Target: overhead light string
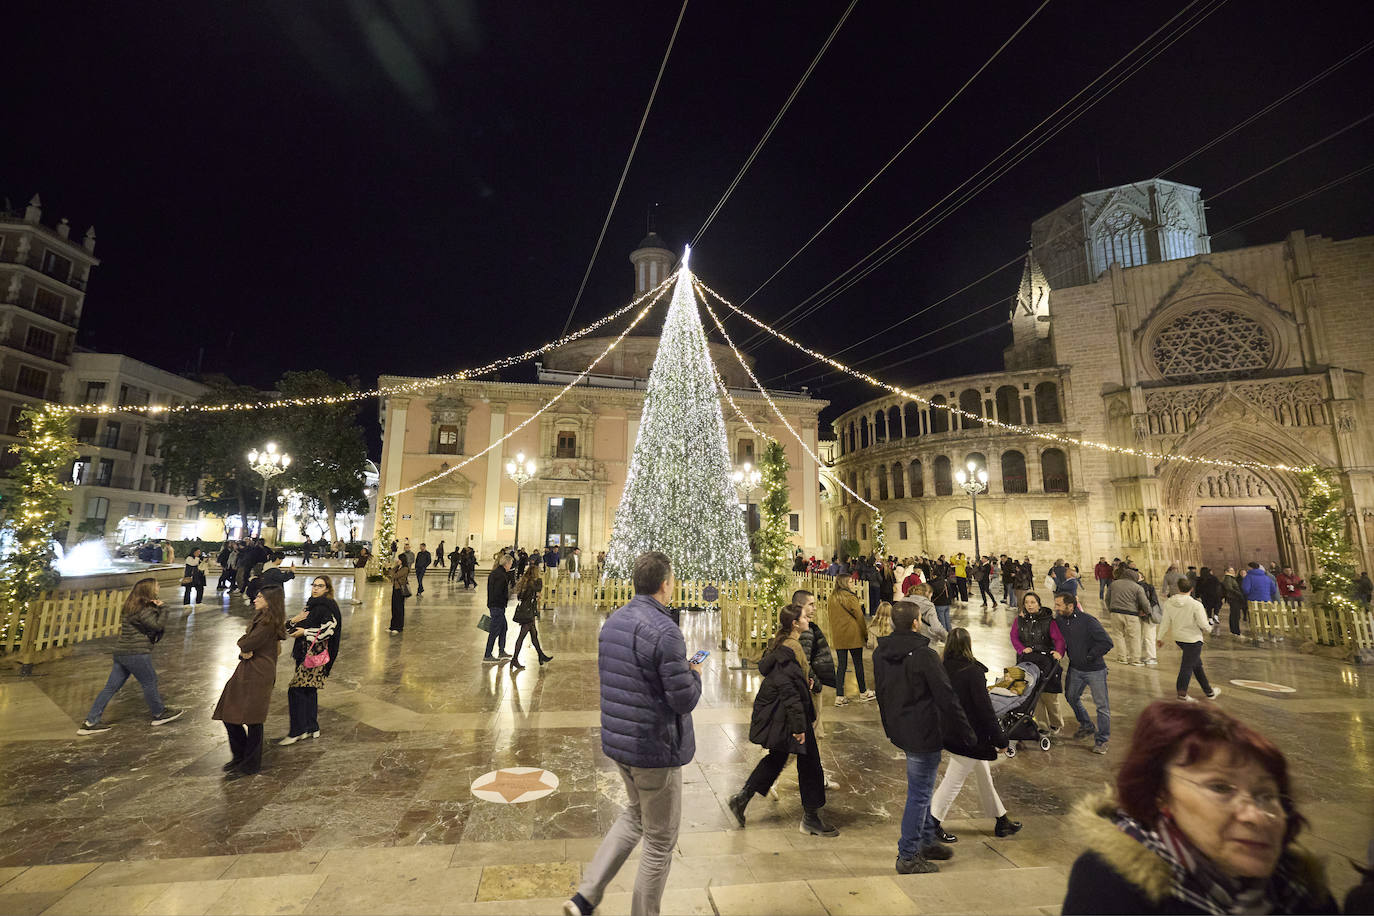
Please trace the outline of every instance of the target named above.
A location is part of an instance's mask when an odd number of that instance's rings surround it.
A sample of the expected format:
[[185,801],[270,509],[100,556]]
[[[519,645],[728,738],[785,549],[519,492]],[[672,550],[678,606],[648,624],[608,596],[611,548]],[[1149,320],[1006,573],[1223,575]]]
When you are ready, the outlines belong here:
[[1258,470],[1271,470],[1299,473],[1306,467],[1277,463],[1273,464],[1184,455],[1174,455],[1109,444],[1050,432],[1016,424],[1011,424],[963,410],[952,405],[936,403],[927,398],[853,368],[796,341],[730,302],[698,280],[695,285],[732,311],[754,324],[758,328],[823,363],[872,385],[929,408],[942,410],[989,426],[1059,444],[1090,448],[1115,454],[1136,457],[1158,462],[1179,462],[1193,465]]
[[384,498],[389,499],[420,488],[455,473],[477,459],[484,456],[507,441],[556,404],[573,388],[583,381],[602,360],[620,344],[623,340],[644,318],[667,292],[666,285],[661,284],[660,292],[653,300],[646,304],[625,329],[615,338],[571,381],[547,402],[504,435],[492,442],[485,448],[455,465],[409,486],[396,489],[385,494]]

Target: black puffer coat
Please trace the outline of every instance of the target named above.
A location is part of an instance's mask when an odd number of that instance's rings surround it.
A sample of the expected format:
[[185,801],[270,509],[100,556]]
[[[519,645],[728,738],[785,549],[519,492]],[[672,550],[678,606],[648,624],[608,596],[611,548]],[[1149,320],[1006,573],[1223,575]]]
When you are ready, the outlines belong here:
[[809,623],[809,628],[801,633],[799,640],[808,661],[815,681],[814,692],[819,693],[821,686],[836,687],[836,670],[834,657],[827,640],[817,623],[813,620]]
[[802,748],[792,736],[806,732],[816,717],[807,680],[792,649],[784,645],[770,650],[759,663],[759,671],[764,677],[754,704],[750,729],[750,741],[771,750],[780,748],[796,753]]
[[976,742],[971,745],[958,738],[945,738],[945,749],[960,756],[991,761],[996,758],[998,749],[1005,749],[1008,743],[991,704],[986,679],[987,667],[974,660],[947,657],[943,663],[951,683],[966,716],[976,735]]

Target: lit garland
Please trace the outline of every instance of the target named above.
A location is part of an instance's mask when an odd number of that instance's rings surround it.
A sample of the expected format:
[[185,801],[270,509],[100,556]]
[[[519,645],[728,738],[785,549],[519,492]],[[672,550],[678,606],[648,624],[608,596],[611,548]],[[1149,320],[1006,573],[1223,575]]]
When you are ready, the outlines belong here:
[[1321,593],[1321,605],[1333,613],[1341,626],[1343,640],[1348,637],[1351,614],[1365,613],[1365,607],[1354,599],[1355,562],[1348,536],[1343,507],[1343,494],[1335,470],[1312,468],[1301,471],[1298,476],[1308,538],[1320,571],[1312,575],[1313,588]]
[[187,412],[223,412],[337,405],[380,397],[418,393],[429,388],[467,380],[524,362],[579,339],[618,319],[651,297],[655,300],[666,291],[670,277],[632,302],[577,331],[521,354],[504,357],[482,366],[454,373],[414,380],[385,387],[327,395],[215,404],[145,405],[107,405],[103,404],[53,405],[51,410],[68,414],[108,414],[124,412],[154,415]]
[[376,547],[372,554],[372,560],[377,572],[381,573],[383,568],[382,558],[385,552],[389,557],[391,542],[395,540],[396,508],[396,499],[390,495],[382,497],[374,546]]
[[887,550],[885,530],[885,524],[882,515],[879,514],[874,516],[872,528],[874,543],[874,552],[877,557],[885,559],[887,556]]
[[[783,425],[819,467],[825,466],[817,454],[805,441],[787,419],[748,365],[741,351],[736,347],[718,316],[703,297],[702,304],[718,329],[722,336],[753,383]],[[841,480],[837,480],[840,487],[852,496],[854,500],[870,509],[874,514],[875,519],[881,517],[881,512],[877,506],[865,499]],[[705,288],[698,280],[696,286]]]
[[20,495],[18,505],[3,526],[12,539],[13,551],[0,566],[0,598],[9,603],[25,605],[45,590],[53,588],[60,578],[51,567],[55,559],[54,537],[63,519],[64,510],[69,511],[66,496],[72,485],[62,477],[79,453],[76,440],[71,436],[68,417],[42,407],[27,407],[21,413],[21,434],[24,443],[11,445],[9,451],[22,457],[10,476]]
[[730,302],[697,280],[697,287],[715,298],[722,304],[767,333],[833,368],[880,388],[929,408],[936,408],[986,425],[1056,443],[1083,447],[1160,462],[1173,461],[1196,465],[1248,469],[1274,470],[1299,473],[1306,469],[1297,466],[1169,454],[1141,450],[1062,435],[1031,427],[1007,423],[966,411],[952,405],[935,403],[924,397],[855,369],[801,344]]
[[660,291],[656,297],[645,305],[625,329],[615,338],[571,381],[547,402],[504,435],[491,443],[485,448],[454,466],[450,467],[414,484],[386,493],[389,498],[415,490],[452,474],[503,444],[553,406],[573,388],[579,384],[611,351],[615,349],[650,311],[666,291],[660,283]]
[[789,580],[791,539],[787,521],[790,510],[787,477],[789,467],[783,446],[775,439],[764,446],[759,463],[764,494],[761,503],[761,527],[755,536],[760,574],[759,581],[759,600],[763,606],[770,609],[781,608],[788,603],[787,589]]
[[745,524],[734,487],[723,414],[705,333],[692,290],[692,276],[687,267],[688,253],[684,257],[645,392],[642,419],[607,552],[605,568],[608,577],[629,578],[636,557],[647,551],[661,551],[670,557],[676,579],[739,580],[751,578],[753,570]]

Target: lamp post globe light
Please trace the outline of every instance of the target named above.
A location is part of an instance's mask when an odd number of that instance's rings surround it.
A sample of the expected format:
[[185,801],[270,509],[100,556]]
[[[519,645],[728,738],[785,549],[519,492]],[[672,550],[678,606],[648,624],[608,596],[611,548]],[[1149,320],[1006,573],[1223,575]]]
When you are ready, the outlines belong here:
[[981,563],[981,552],[980,548],[976,504],[976,496],[987,489],[989,477],[986,469],[979,468],[975,462],[969,461],[967,465],[967,470],[961,469],[955,474],[958,485],[972,498],[973,524],[973,532],[975,544],[975,562]]
[[506,463],[506,475],[517,485],[517,501],[515,517],[515,526],[513,551],[518,551],[518,544],[521,494],[523,486],[535,477],[537,469],[536,462],[532,459],[527,460],[522,452],[518,452],[514,459]]
[[258,515],[258,525],[257,536],[262,537],[263,517],[265,509],[268,482],[286,471],[291,462],[291,455],[278,451],[275,442],[269,442],[261,449],[252,449],[247,456],[250,468],[262,478],[263,484]]
[[742,489],[744,496],[743,508],[746,516],[745,521],[747,531],[749,523],[749,515],[750,497],[753,491],[759,487],[761,480],[761,472],[752,466],[750,462],[744,462],[741,467],[733,471],[732,478],[737,488]]

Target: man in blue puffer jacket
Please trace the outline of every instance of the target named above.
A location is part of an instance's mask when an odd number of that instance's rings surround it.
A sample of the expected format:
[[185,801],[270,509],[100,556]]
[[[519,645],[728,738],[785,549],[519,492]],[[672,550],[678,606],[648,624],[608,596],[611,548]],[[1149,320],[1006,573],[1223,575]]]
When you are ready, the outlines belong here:
[[1251,561],[1240,584],[1246,600],[1252,602],[1278,602],[1279,595],[1277,583],[1257,562]]
[[701,664],[689,664],[684,637],[665,606],[674,588],[670,559],[661,552],[647,552],[636,558],[633,574],[636,597],[609,616],[599,635],[598,669],[600,681],[602,751],[617,764],[630,800],[585,870],[579,890],[564,906],[566,916],[589,915],[601,901],[605,889],[642,837],[644,844],[630,911],[634,914],[658,915],[679,830],[682,792],[681,767],[693,759],[695,747],[691,713],[701,697]]

